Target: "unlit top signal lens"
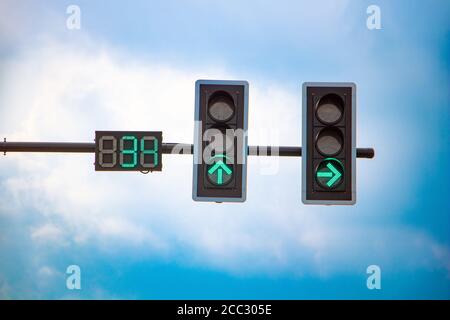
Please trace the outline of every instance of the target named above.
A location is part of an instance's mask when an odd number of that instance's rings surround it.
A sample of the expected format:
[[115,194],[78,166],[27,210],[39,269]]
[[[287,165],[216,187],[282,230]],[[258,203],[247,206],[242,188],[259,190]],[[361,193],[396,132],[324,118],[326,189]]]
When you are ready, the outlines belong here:
[[224,92],[218,92],[212,96],[209,100],[208,105],[208,111],[209,115],[214,121],[221,122],[226,122],[230,120],[233,116],[235,112],[235,108],[233,99],[230,95]]
[[336,124],[342,118],[343,112],[343,103],[342,98],[335,94],[328,94],[321,98],[318,103],[316,113],[317,117],[323,124],[330,125]]

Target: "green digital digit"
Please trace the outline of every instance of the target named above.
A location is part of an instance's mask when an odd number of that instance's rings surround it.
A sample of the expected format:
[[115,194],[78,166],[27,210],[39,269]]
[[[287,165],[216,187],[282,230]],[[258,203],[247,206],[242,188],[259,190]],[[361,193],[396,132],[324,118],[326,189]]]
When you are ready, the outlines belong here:
[[[152,136],[146,136],[141,139],[141,148],[140,163],[142,167],[147,168],[152,168],[157,166],[158,164],[158,147],[159,149],[158,143],[158,139]],[[148,141],[153,141],[153,148],[149,150],[148,151],[145,147],[145,142]],[[145,163],[145,155],[153,155],[153,162],[149,163]]]
[[[134,136],[123,136],[121,140],[120,141],[120,157],[119,161],[122,168],[132,168],[136,167],[137,163],[138,141],[138,139]],[[132,141],[132,148],[128,149],[123,148],[125,145],[125,141]],[[124,160],[124,155],[132,155],[132,159],[130,162],[126,163]]]

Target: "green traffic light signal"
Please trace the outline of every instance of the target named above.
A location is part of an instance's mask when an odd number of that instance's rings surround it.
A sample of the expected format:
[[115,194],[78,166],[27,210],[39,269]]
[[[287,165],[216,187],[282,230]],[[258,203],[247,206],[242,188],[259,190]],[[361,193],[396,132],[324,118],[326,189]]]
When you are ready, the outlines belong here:
[[327,189],[333,189],[337,187],[342,182],[342,178],[344,174],[344,168],[341,162],[334,158],[328,158],[322,161],[321,161],[316,170],[316,179],[319,185]]
[[207,171],[208,179],[214,184],[220,186],[228,184],[231,180],[233,175],[233,169],[223,161],[226,161],[228,159],[225,155],[220,154],[216,155],[209,160],[210,164],[207,167]]
[[331,205],[353,205],[356,201],[356,87],[355,83],[335,82],[309,82],[303,84],[302,121],[302,202],[306,204]]
[[194,201],[221,202],[244,202],[246,198],[247,159],[248,151],[247,139],[248,117],[248,98],[249,86],[246,81],[214,80],[197,80],[195,87],[195,118],[196,123],[193,150],[193,180],[192,197]]

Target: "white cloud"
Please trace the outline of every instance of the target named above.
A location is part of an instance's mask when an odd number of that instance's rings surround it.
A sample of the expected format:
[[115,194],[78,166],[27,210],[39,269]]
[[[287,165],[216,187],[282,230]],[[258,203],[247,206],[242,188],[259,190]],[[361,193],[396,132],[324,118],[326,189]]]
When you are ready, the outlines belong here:
[[[277,175],[259,175],[262,164],[255,159],[249,159],[248,201],[243,204],[216,204],[194,203],[191,199],[192,157],[164,155],[162,173],[142,174],[98,173],[93,170],[93,155],[48,155],[8,154],[1,165],[12,169],[1,183],[4,189],[0,196],[0,201],[10,203],[1,207],[4,215],[33,208],[40,213],[40,221],[32,223],[30,237],[42,243],[97,247],[113,253],[124,247],[134,249],[137,257],[150,254],[167,255],[184,263],[204,264],[234,272],[292,272],[296,274],[310,273],[323,275],[359,269],[362,262],[390,264],[394,261],[419,266],[425,259],[432,268],[448,268],[448,248],[417,231],[393,226],[382,227],[364,222],[364,211],[357,206],[350,208],[306,207],[300,205],[300,159],[283,159]],[[194,81],[200,78],[242,78],[222,68],[194,71],[145,60],[138,60],[110,48],[95,49],[89,42],[67,45],[52,42],[7,62],[3,69],[3,83],[0,93],[0,134],[14,140],[92,141],[95,129],[134,130],[162,130],[166,142],[191,142],[193,134]],[[266,137],[257,137],[259,127],[271,128],[284,144],[300,144],[299,92],[290,92],[280,87],[258,83],[250,86],[250,142],[264,144]],[[362,180],[358,190],[367,190],[368,184]],[[190,252],[184,257],[179,257],[180,252]],[[381,190],[383,181],[376,181]]]
[[33,228],[31,232],[31,236],[32,240],[41,241],[43,241],[55,243],[62,243],[63,241],[62,236],[63,238],[63,231],[57,226],[53,224],[48,223],[36,228]]
[[44,278],[50,277],[54,276],[56,272],[51,267],[47,266],[42,266],[38,271],[38,275]]

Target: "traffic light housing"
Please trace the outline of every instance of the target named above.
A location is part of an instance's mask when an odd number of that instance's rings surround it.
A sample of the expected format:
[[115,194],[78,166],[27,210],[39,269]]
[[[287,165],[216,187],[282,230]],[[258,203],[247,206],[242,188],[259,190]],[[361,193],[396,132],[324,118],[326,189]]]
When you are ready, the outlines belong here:
[[193,201],[225,202],[245,202],[246,196],[247,156],[248,146],[247,139],[248,117],[248,96],[249,86],[247,81],[197,80],[195,87],[195,128],[193,176]]
[[302,201],[306,204],[316,204],[333,205],[338,204],[353,205],[356,201],[356,85],[352,83],[303,83],[302,118]]

